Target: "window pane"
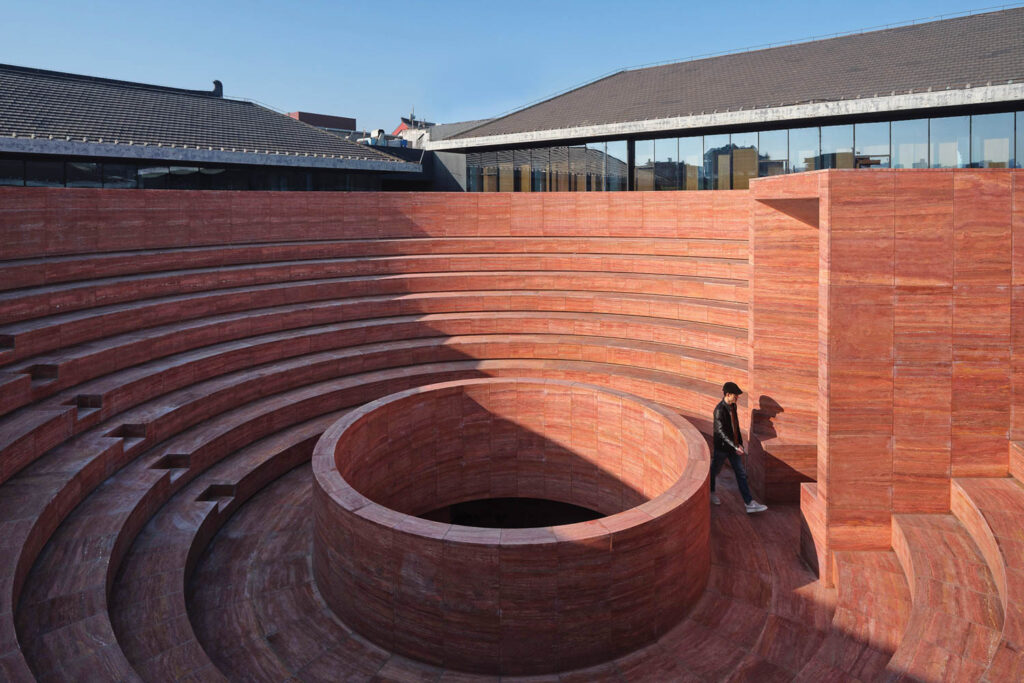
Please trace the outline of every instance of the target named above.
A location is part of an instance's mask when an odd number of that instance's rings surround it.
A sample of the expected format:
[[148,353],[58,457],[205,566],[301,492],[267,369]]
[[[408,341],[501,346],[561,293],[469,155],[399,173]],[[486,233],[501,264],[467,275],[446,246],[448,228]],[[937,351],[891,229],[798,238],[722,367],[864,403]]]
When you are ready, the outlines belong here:
[[25,184],[25,172],[24,161],[20,159],[0,159],[0,186],[10,185],[21,186]]
[[137,167],[131,164],[103,163],[103,187],[108,188],[136,188],[138,184],[137,177]]
[[930,119],[930,167],[935,168],[962,168],[967,167],[970,157],[970,116],[965,116]]
[[628,167],[627,141],[608,141],[606,151],[607,155],[606,164],[606,186],[609,191],[625,191],[627,187]]
[[531,172],[531,149],[517,150],[512,151],[514,184],[514,191],[520,192],[523,191],[527,192],[532,191]]
[[654,142],[649,140],[635,142],[635,189],[639,191],[654,190],[654,167],[655,163],[654,154]]
[[25,185],[32,187],[59,187],[64,186],[64,162],[60,161],[51,161],[25,160]]
[[498,180],[497,157],[495,152],[485,152],[481,154],[482,168],[482,191],[487,192],[496,192],[498,189]]
[[978,115],[972,117],[971,166],[979,168],[1008,168],[1011,156],[1010,148],[1013,143],[1013,130],[1014,122],[1012,113],[1002,113],[998,114]]
[[1016,148],[1015,159],[1017,168],[1024,168],[1024,111],[1016,112]]
[[682,190],[696,190],[701,189],[701,182],[703,175],[703,137],[697,135],[696,137],[682,138],[678,140],[680,168],[680,182]]
[[877,123],[855,124],[854,130],[855,138],[855,168],[868,168],[872,167],[885,168],[890,167],[890,122],[878,122]]
[[673,138],[654,140],[655,148],[655,190],[679,190],[678,169],[678,138]]
[[511,150],[499,150],[497,154],[498,178],[498,190],[502,192],[510,192],[514,191],[514,178],[513,155]]
[[569,191],[569,171],[568,148],[560,146],[550,148],[551,190],[561,192]]
[[821,126],[821,161],[818,168],[826,169],[830,168],[845,169],[854,168],[853,147],[853,126],[849,125]]
[[749,180],[758,176],[758,133],[744,133],[731,135],[732,157],[732,189],[749,189]]
[[570,187],[571,191],[583,192],[588,190],[587,183],[587,161],[588,153],[585,146],[571,146],[569,149],[570,171]]
[[606,163],[605,142],[587,143],[587,187],[588,191],[603,191],[605,188]]
[[535,148],[531,150],[531,161],[533,185],[533,191],[550,191],[549,180],[549,148]]
[[70,161],[66,163],[65,171],[66,175],[66,186],[71,187],[102,187],[102,177],[100,164],[95,162],[90,162]]
[[928,121],[924,119],[900,121],[891,122],[891,132],[892,168],[928,168]]
[[477,152],[473,152],[466,155],[466,189],[470,192],[477,192],[482,191],[482,154]]
[[704,136],[704,159],[706,186],[709,189],[721,190],[730,189],[731,170],[730,166],[731,160],[729,135],[725,134]]
[[807,128],[789,130],[789,164],[791,172],[815,171],[819,155],[819,130],[816,126]]
[[759,161],[758,175],[763,177],[783,174],[787,172],[788,162],[788,130],[777,130],[775,131],[767,131],[759,133],[758,143]]

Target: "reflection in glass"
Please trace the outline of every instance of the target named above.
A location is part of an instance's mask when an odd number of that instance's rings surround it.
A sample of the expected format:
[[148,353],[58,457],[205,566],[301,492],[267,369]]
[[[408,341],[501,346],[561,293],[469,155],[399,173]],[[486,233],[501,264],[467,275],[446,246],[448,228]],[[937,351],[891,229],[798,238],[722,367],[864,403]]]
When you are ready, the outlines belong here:
[[471,152],[466,155],[466,175],[467,191],[472,192],[478,192],[483,191],[482,174],[482,154],[478,152]]
[[1016,148],[1015,159],[1017,168],[1024,168],[1024,111],[1016,112]]
[[971,167],[980,168],[1008,168],[1010,164],[1011,152],[1013,137],[1014,118],[1012,113],[1001,113],[997,114],[977,115],[972,117],[971,136]]
[[610,191],[627,191],[628,165],[628,154],[626,141],[608,141],[606,150],[607,156],[605,164],[606,172],[606,189]]
[[513,160],[515,191],[520,192],[528,192],[532,191],[532,180],[531,149],[513,150]]
[[679,170],[680,188],[684,190],[701,190],[701,185],[703,165],[703,136],[696,137],[682,138],[678,140]]
[[732,189],[749,189],[749,182],[752,178],[756,178],[758,173],[758,133],[743,133],[731,135],[732,157]]
[[513,155],[512,150],[499,150],[497,153],[498,183],[498,191],[503,192],[510,192],[514,191],[514,178]]
[[551,178],[550,191],[564,192],[569,191],[569,156],[568,147],[562,146],[550,148],[550,174]]
[[855,124],[854,128],[855,148],[855,154],[854,167],[859,168],[888,168],[890,164],[890,123],[886,122]]
[[639,191],[646,191],[654,189],[654,170],[655,166],[654,149],[654,141],[649,140],[635,142],[635,189]]
[[815,170],[819,154],[819,130],[816,126],[807,128],[793,129],[789,130],[789,154],[788,159],[791,172],[801,172]]
[[20,159],[6,159],[0,158],[0,186],[23,186],[25,182],[25,176],[24,161]]
[[606,142],[600,142],[598,143],[588,143],[586,146],[588,151],[587,162],[587,167],[588,189],[591,191],[605,191],[605,178],[607,174],[606,165]]
[[102,178],[101,167],[99,163],[95,162],[70,161],[66,163],[65,172],[66,176],[65,181],[67,187],[102,187]]
[[138,187],[136,166],[129,164],[103,163],[103,187],[108,188],[120,188],[125,189]]
[[853,143],[853,125],[835,125],[833,126],[823,126],[820,131],[821,159],[818,167],[824,169],[834,168],[839,169],[848,169],[854,167]]
[[485,152],[481,153],[482,187],[484,192],[494,192],[498,191],[498,176],[497,159],[496,152]]
[[704,161],[705,177],[708,189],[721,190],[730,189],[731,179],[731,155],[730,136],[726,134],[704,136]]
[[571,146],[569,149],[570,175],[569,186],[570,191],[586,191],[587,151],[585,146]]
[[904,121],[894,121],[891,125],[892,168],[927,168],[929,164],[928,155],[928,121],[923,119]]
[[760,132],[758,138],[758,144],[759,162],[758,175],[762,177],[784,174],[788,171],[788,130],[776,130]]
[[930,140],[930,168],[962,168],[967,167],[970,157],[970,137],[971,121],[969,116],[935,118],[930,120],[929,136]]
[[542,148],[535,148],[530,151],[532,174],[533,191],[549,191],[550,172],[549,163],[549,148],[544,147]]
[[64,161],[57,161],[25,160],[25,185],[31,187],[59,187],[64,185]]
[[678,169],[678,138],[673,138],[654,140],[655,148],[655,190],[679,190]]

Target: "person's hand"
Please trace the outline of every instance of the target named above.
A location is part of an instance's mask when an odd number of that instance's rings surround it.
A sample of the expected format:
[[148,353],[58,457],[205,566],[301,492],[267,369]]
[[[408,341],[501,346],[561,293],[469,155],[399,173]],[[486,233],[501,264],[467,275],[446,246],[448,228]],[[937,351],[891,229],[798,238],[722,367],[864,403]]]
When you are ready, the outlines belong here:
[[735,448],[738,455],[744,455],[745,452],[743,446],[739,446]]

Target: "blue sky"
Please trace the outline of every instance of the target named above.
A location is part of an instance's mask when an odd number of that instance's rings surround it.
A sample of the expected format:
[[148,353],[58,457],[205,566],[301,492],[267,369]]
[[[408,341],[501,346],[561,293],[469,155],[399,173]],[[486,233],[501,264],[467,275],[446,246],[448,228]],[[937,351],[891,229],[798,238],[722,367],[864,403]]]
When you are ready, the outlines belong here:
[[868,0],[833,2],[782,0],[698,2],[573,0],[500,2],[493,0],[419,2],[215,0],[150,1],[4,0],[0,2],[0,63],[5,63],[195,89],[209,89],[214,78],[224,81],[225,95],[255,100],[282,111],[302,110],[356,117],[361,128],[392,128],[414,107],[419,118],[449,122],[493,116],[625,67],[843,32],[990,7],[984,0]]

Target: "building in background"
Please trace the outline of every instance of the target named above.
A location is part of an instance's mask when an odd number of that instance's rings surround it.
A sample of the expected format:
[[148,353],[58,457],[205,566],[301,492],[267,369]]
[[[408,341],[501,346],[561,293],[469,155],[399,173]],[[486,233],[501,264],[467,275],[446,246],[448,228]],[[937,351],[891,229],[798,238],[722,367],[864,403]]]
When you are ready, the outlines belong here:
[[831,168],[908,168],[1019,167],[1024,165],[1024,7],[618,72],[545,101],[443,137],[430,136],[426,149],[465,154],[468,191],[552,191],[744,189],[753,177]]
[[374,190],[398,183],[396,179],[421,175],[421,166],[324,130],[316,126],[355,123],[354,119],[323,117],[297,112],[293,118],[252,102],[225,98],[219,81],[212,91],[189,90],[6,65],[0,66],[0,185],[183,189],[268,190]]

